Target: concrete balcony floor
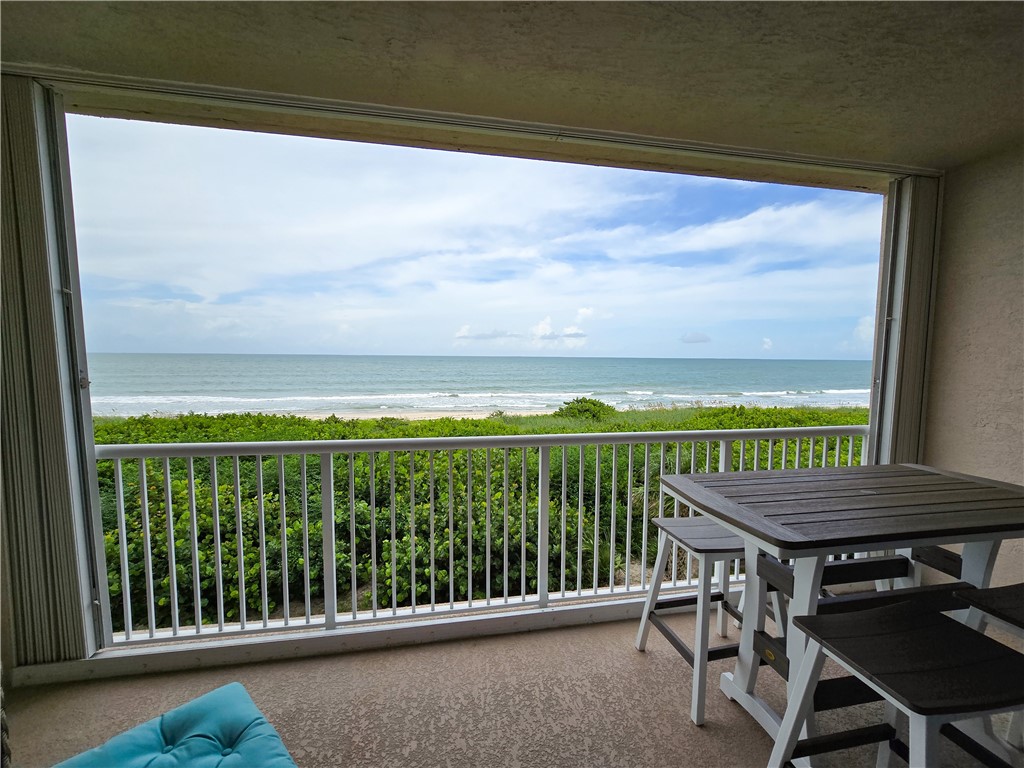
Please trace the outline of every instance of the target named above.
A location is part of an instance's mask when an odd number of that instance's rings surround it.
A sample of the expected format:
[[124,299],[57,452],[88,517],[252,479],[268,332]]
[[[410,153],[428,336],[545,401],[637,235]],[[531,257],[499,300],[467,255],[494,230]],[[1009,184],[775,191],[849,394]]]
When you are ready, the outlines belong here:
[[[628,621],[355,653],[182,672],[15,689],[9,693],[7,704],[15,766],[50,766],[222,684],[239,680],[278,731],[300,767],[364,766],[416,768],[506,766],[626,766],[638,768],[765,765],[773,744],[767,735],[738,705],[728,701],[716,686],[719,674],[732,668],[732,660],[711,664],[706,726],[696,728],[689,719],[691,670],[660,634],[653,630],[646,654],[634,650],[636,622]],[[819,717],[821,732],[871,722],[882,713],[876,704]],[[875,748],[865,747],[820,758],[823,766],[875,766]],[[757,692],[779,707],[785,689],[780,677],[762,667]],[[942,765],[969,766],[972,760],[945,741]],[[680,632],[692,632],[693,614],[674,616]]]

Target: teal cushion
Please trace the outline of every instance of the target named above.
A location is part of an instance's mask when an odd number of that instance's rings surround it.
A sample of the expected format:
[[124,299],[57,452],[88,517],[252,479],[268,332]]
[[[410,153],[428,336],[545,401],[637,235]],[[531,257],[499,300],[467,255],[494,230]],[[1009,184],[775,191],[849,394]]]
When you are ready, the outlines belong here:
[[217,689],[115,737],[104,744],[59,764],[56,768],[182,768],[297,768],[273,726],[264,717],[241,684],[232,683]]

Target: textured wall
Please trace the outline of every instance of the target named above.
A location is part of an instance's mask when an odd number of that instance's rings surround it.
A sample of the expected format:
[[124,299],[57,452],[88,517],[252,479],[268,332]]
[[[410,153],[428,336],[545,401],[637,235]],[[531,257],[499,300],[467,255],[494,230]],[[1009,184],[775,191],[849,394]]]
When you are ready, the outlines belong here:
[[[925,463],[1015,483],[1024,483],[1024,143],[986,159],[957,168],[946,174],[925,430]],[[1024,580],[1024,548],[1019,540],[1004,545],[997,570],[996,581]]]
[[925,449],[925,461],[943,467],[1024,484],[1024,144],[1011,150],[948,172],[944,192],[936,303],[931,350]]
[[48,65],[111,75],[159,79],[637,134],[804,155],[944,170],[986,155],[1014,140],[1023,107],[1024,4],[1016,3],[708,3],[278,2],[44,3],[3,0],[3,64]]

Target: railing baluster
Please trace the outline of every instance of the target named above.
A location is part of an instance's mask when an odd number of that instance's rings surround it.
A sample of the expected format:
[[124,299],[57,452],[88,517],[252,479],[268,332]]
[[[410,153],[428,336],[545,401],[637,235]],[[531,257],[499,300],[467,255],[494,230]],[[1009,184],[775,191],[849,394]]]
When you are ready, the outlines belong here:
[[146,583],[149,637],[155,637],[156,609],[152,556],[152,537],[150,524],[146,459],[140,457],[139,464],[140,509],[142,514],[144,553],[144,570]]
[[369,476],[369,501],[371,517],[370,531],[371,535],[371,578],[372,616],[376,619],[378,608],[378,573],[379,565],[377,551],[377,537],[376,533],[377,521],[375,451],[371,450],[368,454]]
[[350,580],[350,614],[354,621],[358,616],[358,605],[357,596],[358,592],[357,575],[358,558],[356,544],[356,505],[355,482],[355,453],[348,453],[349,516]]
[[[549,598],[548,581],[549,551],[549,490],[550,468],[550,447],[543,446],[539,448],[538,475],[538,521],[537,562],[538,604],[541,609],[547,607]],[[595,551],[595,563],[597,558]]]
[[123,470],[121,459],[114,459],[115,495],[116,501],[121,578],[122,603],[125,639],[131,641],[133,625],[128,557],[127,528],[125,508]]
[[635,448],[634,444],[629,443],[627,455],[628,459],[627,482],[627,516],[625,572],[625,588],[627,592],[631,590],[632,521],[633,519],[633,481]]
[[311,623],[311,600],[309,536],[308,499],[307,455],[303,453],[299,455],[300,461],[300,488],[302,531],[303,570],[304,596],[305,624]]
[[[678,562],[679,546],[673,542],[672,547],[672,557],[671,568],[672,576],[671,581],[673,586],[677,586]],[[680,474],[681,470],[681,442],[675,443],[675,466],[674,470],[676,474]],[[673,518],[679,518],[680,501],[673,496]]]
[[165,517],[167,541],[167,549],[169,580],[169,595],[170,601],[172,634],[176,636],[179,632],[179,612],[177,588],[177,572],[175,538],[173,510],[170,467],[169,458],[164,458],[163,465],[165,508]]
[[608,578],[608,587],[610,592],[614,593],[616,584],[615,563],[615,558],[617,543],[616,539],[618,470],[617,463],[618,445],[613,443],[611,447],[612,454],[611,463],[610,516]]
[[485,492],[486,496],[485,511],[485,605],[491,605],[491,507],[492,503],[491,494],[491,448],[487,447],[485,455]]
[[582,595],[582,574],[583,536],[584,488],[585,454],[585,446],[580,444],[578,454],[579,458],[578,473],[577,536],[576,554],[577,558],[576,573],[576,595]]
[[520,588],[521,602],[525,602],[527,598],[527,578],[526,574],[527,552],[528,510],[528,473],[527,469],[528,459],[525,445],[521,451],[521,467],[520,471],[521,481],[521,504],[520,545],[521,549],[520,556]]
[[[679,547],[674,543],[672,546],[672,586],[675,587],[678,581],[679,567]],[[683,442],[676,442],[676,475],[681,474],[683,465]],[[680,505],[679,500],[673,497],[672,502],[672,517],[679,517],[679,509]]]
[[601,493],[601,444],[596,444],[595,449],[595,470],[594,489],[595,493],[594,508],[593,547],[593,589],[595,596],[599,591],[599,557]]
[[283,454],[278,456],[277,462],[279,485],[279,516],[281,543],[281,553],[280,557],[281,569],[282,593],[284,623],[286,627],[290,622],[289,564],[288,559],[287,537],[286,492],[284,458]]
[[187,472],[188,500],[190,520],[190,534],[192,569],[195,631],[198,635],[202,629],[201,584],[201,577],[199,565],[196,493],[193,457],[189,456],[187,460]]
[[[696,473],[696,458],[698,442],[694,441],[691,445],[691,459],[690,474]],[[686,560],[686,583],[690,584],[693,563],[692,562],[692,554],[687,551]],[[687,506],[687,517],[693,517],[693,511],[691,507]]]
[[325,619],[325,626],[328,631],[337,627],[337,586],[335,532],[335,513],[333,453],[321,453],[321,478],[323,569],[323,583]]
[[467,590],[468,608],[473,606],[473,570],[472,566],[473,550],[473,500],[472,448],[467,450],[467,485],[466,502],[467,524]]
[[212,510],[215,564],[216,598],[218,631],[223,633],[225,618],[223,571],[223,560],[219,498],[219,487],[217,463],[217,457],[210,455],[211,506]]
[[391,612],[393,616],[397,614],[397,576],[396,505],[396,460],[395,451],[391,450],[389,454],[389,477],[390,499],[390,528],[391,558],[390,562],[391,586]]
[[566,597],[566,581],[567,525],[567,487],[568,465],[568,446],[564,444],[561,448],[562,459],[561,486],[561,530],[560,534],[561,556],[561,564],[560,593],[561,597]]
[[[410,601],[411,611],[415,614],[417,605],[417,585],[416,552],[417,541],[416,528],[415,460],[415,450],[409,450],[410,489]],[[356,567],[353,553],[353,569]]]
[[650,443],[645,443],[644,448],[643,504],[643,509],[642,522],[643,520],[641,551],[641,563],[640,570],[641,582],[640,586],[642,590],[646,591],[647,587],[647,579],[646,568],[648,560],[647,553],[648,537],[649,515],[649,495],[650,473]]
[[661,476],[665,474],[665,443],[659,443],[658,470],[658,496],[657,517],[661,518],[665,516],[664,513],[665,500],[666,494],[660,483]]
[[258,527],[259,531],[260,579],[261,611],[263,628],[269,625],[269,604],[266,550],[266,534],[263,465],[263,459],[262,455],[255,456],[256,466],[257,496]]
[[436,507],[435,490],[435,451],[431,450],[428,454],[429,489],[428,493],[429,511],[430,569],[430,609],[433,613],[436,609],[436,569],[435,565],[436,551],[435,520]]
[[[660,482],[660,477],[665,474],[665,448],[666,444],[664,442],[659,445],[658,468],[658,502],[657,517],[660,518],[664,517],[664,504],[666,493]],[[652,574],[652,579],[656,578],[663,582],[664,580],[664,573],[660,574]]]
[[244,534],[243,523],[241,489],[239,456],[233,456],[234,505],[236,518],[237,570],[237,576],[239,588],[239,613],[240,629],[245,630],[247,617],[247,599],[245,585],[245,565],[243,547]]
[[448,456],[448,497],[449,501],[448,514],[448,542],[449,552],[448,575],[449,608],[453,610],[455,589],[454,580],[454,538],[455,534],[454,521],[454,449],[449,449]]
[[503,578],[503,602],[507,604],[509,600],[509,585],[508,581],[509,563],[509,473],[510,469],[509,462],[509,448],[505,447],[503,451]]

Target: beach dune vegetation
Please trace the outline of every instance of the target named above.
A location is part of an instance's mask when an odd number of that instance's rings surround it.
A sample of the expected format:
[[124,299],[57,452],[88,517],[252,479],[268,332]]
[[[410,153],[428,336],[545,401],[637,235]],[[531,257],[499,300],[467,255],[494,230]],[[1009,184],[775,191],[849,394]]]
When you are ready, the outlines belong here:
[[[112,460],[97,464],[114,631],[124,630],[124,593],[131,595],[132,627],[144,630],[150,619],[145,607],[151,590],[156,627],[170,626],[175,613],[181,625],[215,623],[221,610],[226,621],[257,622],[289,612],[293,619],[323,604],[323,499],[320,455],[122,461],[121,512]],[[520,598],[537,591],[538,490],[539,452],[533,448],[335,454],[331,466],[338,609],[381,608]],[[866,424],[867,409],[794,409],[741,407],[620,411],[582,398],[547,416],[495,415],[478,419],[320,419],[259,414],[152,416],[94,421],[97,444],[198,443],[609,432],[642,432]],[[643,524],[658,513],[658,468],[719,466],[717,442],[691,456],[689,443],[655,443],[628,462],[627,447],[552,447],[550,457],[548,588],[553,594],[623,584],[654,562],[656,532]],[[844,461],[851,448],[845,438],[815,459],[833,463],[837,450]],[[124,577],[120,557],[121,535],[127,544]]]

